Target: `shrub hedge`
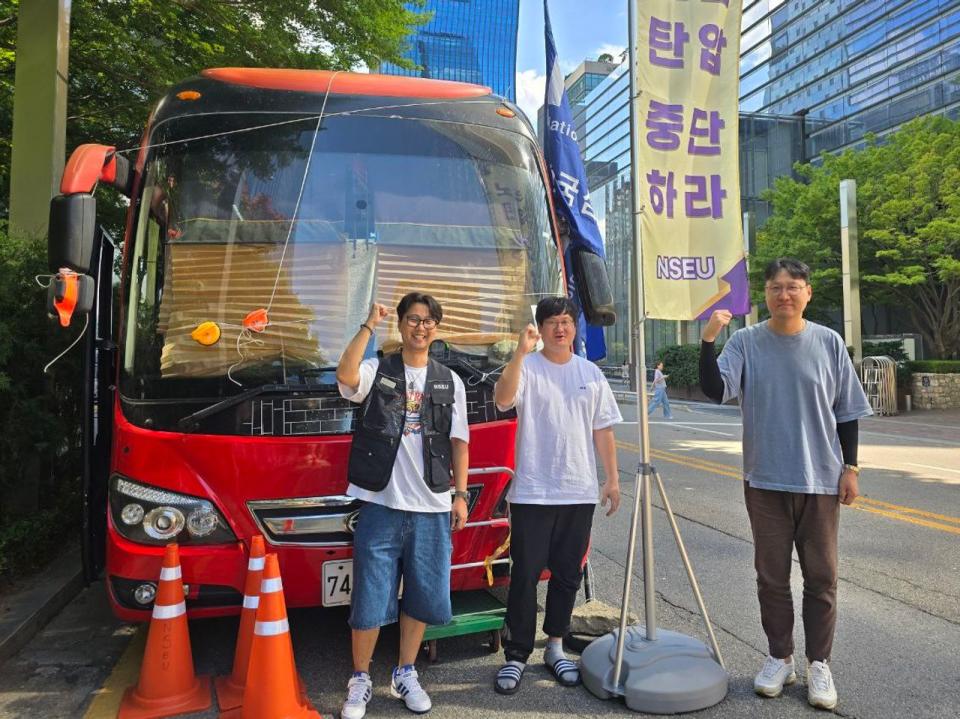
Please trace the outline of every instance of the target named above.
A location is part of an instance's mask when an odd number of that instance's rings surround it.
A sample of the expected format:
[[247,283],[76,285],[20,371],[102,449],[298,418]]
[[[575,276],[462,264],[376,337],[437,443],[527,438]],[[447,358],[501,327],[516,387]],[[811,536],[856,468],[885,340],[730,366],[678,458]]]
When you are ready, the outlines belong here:
[[922,373],[951,374],[956,374],[960,373],[960,360],[921,360],[908,362],[907,365],[911,372]]
[[45,375],[42,368],[76,338],[82,324],[74,322],[69,329],[62,329],[46,315],[46,290],[39,286],[34,277],[47,274],[45,241],[7,237],[4,225],[0,225],[0,458],[0,581],[42,567],[67,541],[78,536],[80,521],[79,485],[80,451],[80,347],[74,348]]
[[[685,344],[683,345],[674,345],[661,348],[656,354],[656,361],[664,361],[664,372],[669,375],[668,385],[675,387],[693,387],[699,385],[699,362],[700,344]],[[715,348],[718,355],[722,349],[722,345],[718,343]]]

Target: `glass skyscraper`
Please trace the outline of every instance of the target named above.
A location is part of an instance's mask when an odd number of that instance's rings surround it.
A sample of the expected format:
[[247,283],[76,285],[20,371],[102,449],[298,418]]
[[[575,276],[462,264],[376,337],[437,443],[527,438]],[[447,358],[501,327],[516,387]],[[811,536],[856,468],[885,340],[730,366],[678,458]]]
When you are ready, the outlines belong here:
[[[794,162],[815,160],[818,154],[863,146],[867,132],[882,136],[915,117],[937,113],[960,120],[960,0],[744,0],[740,70],[740,175],[742,210],[753,212],[755,224],[762,224],[770,210],[760,194],[779,176],[790,174]],[[629,339],[627,316],[628,291],[633,261],[629,148],[628,64],[624,62],[587,95],[577,112],[583,114],[581,140],[593,205],[601,222],[618,313],[618,323],[607,331],[608,362],[622,362]],[[697,322],[647,322],[647,359],[663,346],[698,341],[699,329]]]
[[805,152],[807,159],[828,151],[863,145],[865,133],[883,134],[918,116],[943,113],[956,120],[960,103],[960,0],[745,0],[742,26],[740,105],[742,111],[780,115],[798,115],[804,118]]
[[409,39],[410,49],[405,55],[419,67],[409,70],[388,62],[381,65],[378,72],[386,74],[412,76],[474,83],[491,87],[494,92],[514,102],[516,98],[516,65],[519,0],[427,0],[422,10],[433,14],[432,19],[424,25],[418,27]]

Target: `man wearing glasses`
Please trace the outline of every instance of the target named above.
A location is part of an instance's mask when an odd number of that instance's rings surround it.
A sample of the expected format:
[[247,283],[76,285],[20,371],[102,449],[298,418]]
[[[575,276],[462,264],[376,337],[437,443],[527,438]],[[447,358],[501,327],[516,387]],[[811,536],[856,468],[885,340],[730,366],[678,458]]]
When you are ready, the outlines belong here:
[[[451,531],[462,529],[467,517],[468,434],[465,389],[459,377],[427,355],[442,317],[442,308],[432,296],[412,292],[401,299],[396,309],[403,350],[379,359],[361,359],[377,327],[390,311],[376,303],[341,357],[336,375],[342,397],[364,405],[358,413],[348,468],[348,495],[363,501],[354,535],[353,585],[350,619],[354,673],[348,683],[348,696],[341,709],[341,719],[362,719],[373,693],[369,669],[380,627],[400,620],[399,662],[391,677],[391,693],[415,713],[429,712],[432,700],[420,685],[414,664],[427,624],[443,625],[451,620],[450,587]],[[456,489],[451,504],[451,475]],[[397,598],[402,579],[403,599]]]
[[807,665],[808,702],[816,708],[833,709],[837,703],[837,693],[829,666],[836,621],[839,504],[851,505],[858,495],[858,419],[873,414],[841,337],[832,330],[803,319],[803,313],[812,295],[807,264],[785,257],[771,262],[765,270],[765,293],[770,319],[733,333],[717,359],[714,341],[733,316],[726,310],[716,310],[701,334],[700,381],[704,393],[718,403],[738,397],[743,419],[743,461],[745,501],[754,540],[755,565],[762,624],[768,640],[769,654],[753,685],[760,696],[778,697],[784,685],[796,681],[793,657],[793,604],[790,586],[791,556],[796,545],[803,578],[803,619]]
[[[621,500],[613,426],[623,420],[603,373],[596,365],[572,353],[578,310],[566,296],[540,300],[535,313],[537,328],[530,324],[520,334],[517,348],[495,387],[495,401],[502,411],[516,406],[518,418],[515,476],[508,495],[511,514],[511,574],[506,619],[505,663],[498,673],[493,688],[502,695],[518,692],[526,663],[534,647],[537,612],[537,585],[542,571],[547,568],[552,572],[547,591],[543,629],[548,638],[543,660],[559,684],[570,687],[581,683],[577,665],[564,656],[561,638],[568,633],[571,615],[582,575],[582,563],[589,544],[593,515],[599,498],[603,507],[609,503],[608,517],[616,511]],[[604,468],[606,482],[598,489],[594,447]],[[543,350],[534,354],[535,345],[542,337]]]

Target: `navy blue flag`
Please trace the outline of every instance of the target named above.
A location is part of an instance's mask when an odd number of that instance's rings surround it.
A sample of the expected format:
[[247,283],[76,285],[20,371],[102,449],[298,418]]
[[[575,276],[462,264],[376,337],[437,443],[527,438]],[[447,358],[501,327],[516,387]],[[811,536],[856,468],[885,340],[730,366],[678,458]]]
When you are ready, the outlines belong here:
[[[584,167],[581,158],[564,83],[564,75],[560,69],[549,16],[548,1],[544,0],[545,35],[547,80],[545,102],[545,135],[543,145],[545,160],[551,176],[551,186],[555,209],[558,215],[567,221],[570,231],[569,241],[564,251],[569,297],[582,308],[572,270],[571,252],[574,247],[584,247],[604,259],[603,241],[589,195]],[[607,356],[602,327],[586,324],[581,310],[575,348],[578,354],[594,361]]]

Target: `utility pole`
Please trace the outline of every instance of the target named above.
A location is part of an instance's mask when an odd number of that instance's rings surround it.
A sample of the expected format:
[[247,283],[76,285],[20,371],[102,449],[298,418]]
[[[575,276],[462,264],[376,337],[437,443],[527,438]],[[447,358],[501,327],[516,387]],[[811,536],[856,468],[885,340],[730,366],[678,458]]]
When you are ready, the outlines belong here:
[[852,179],[841,180],[839,188],[840,198],[841,228],[842,272],[844,337],[846,345],[854,350],[854,363],[858,371],[863,358],[862,349],[860,292],[858,246],[859,239],[856,202],[856,181]]
[[[754,212],[750,211],[742,212],[742,218],[744,245],[745,254],[747,258],[747,263],[748,279],[750,269],[751,259],[756,247],[756,217]],[[758,306],[751,301],[750,312],[744,317],[745,326],[750,326],[758,323]]]
[[9,216],[10,235],[45,237],[47,232],[50,200],[57,192],[65,160],[65,146],[70,10],[72,0],[30,0],[21,2],[19,6],[16,57]]

